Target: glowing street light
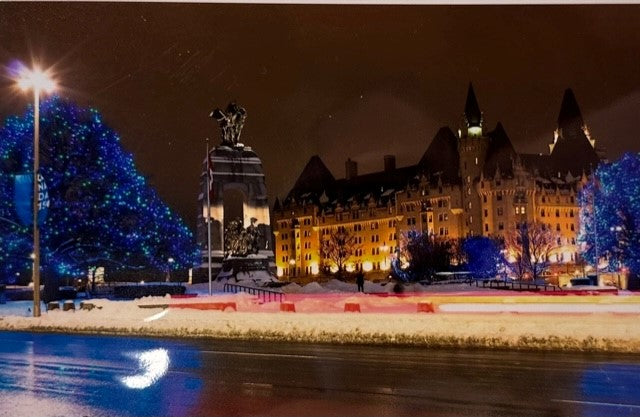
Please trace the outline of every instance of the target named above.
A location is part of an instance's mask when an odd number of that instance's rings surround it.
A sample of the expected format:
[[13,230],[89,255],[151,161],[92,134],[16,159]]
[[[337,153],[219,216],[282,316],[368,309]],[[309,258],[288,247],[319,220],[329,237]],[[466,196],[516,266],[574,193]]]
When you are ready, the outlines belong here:
[[296,262],[292,257],[289,261],[289,265],[291,266],[290,271],[289,277],[290,276],[296,276],[295,271],[296,273],[296,266],[295,268]]
[[173,257],[169,257],[167,261],[168,263],[168,272],[166,280],[168,282],[172,281],[171,280],[171,270],[175,261]]
[[387,256],[388,258],[387,252],[388,252],[390,248],[386,244],[386,242],[384,242],[380,249],[382,250],[384,258],[383,266],[383,270],[388,270],[387,263]]
[[33,290],[33,298],[34,306],[33,313],[34,317],[39,317],[41,312],[40,305],[40,242],[38,224],[39,194],[38,178],[39,170],[39,114],[40,96],[41,92],[50,93],[55,90],[56,85],[47,72],[36,67],[31,70],[25,68],[16,81],[19,88],[24,91],[33,90],[34,96],[34,153],[33,186],[33,226],[34,236],[33,269],[32,273],[34,289]]
[[47,72],[40,70],[37,66],[32,70],[25,69],[20,75],[20,78],[16,81],[19,88],[23,91],[33,90],[38,93],[42,91],[48,93],[52,93],[56,87],[55,81],[52,80]]

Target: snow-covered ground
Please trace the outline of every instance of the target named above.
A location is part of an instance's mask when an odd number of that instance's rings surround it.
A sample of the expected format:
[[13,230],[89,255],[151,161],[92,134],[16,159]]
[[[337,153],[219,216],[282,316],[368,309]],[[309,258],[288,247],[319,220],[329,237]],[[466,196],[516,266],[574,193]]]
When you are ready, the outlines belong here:
[[[272,290],[284,292],[284,302],[294,308],[296,312],[283,312],[280,301],[264,302],[258,295],[221,293],[225,280],[212,282],[214,294],[208,297],[208,283],[189,286],[187,292],[199,294],[191,298],[147,297],[130,301],[87,300],[100,308],[89,310],[43,312],[40,318],[30,317],[31,301],[15,301],[0,305],[0,329],[71,332],[90,332],[160,336],[206,337],[344,343],[410,344],[445,347],[489,347],[527,349],[560,349],[640,352],[640,297],[629,293],[618,295],[543,295],[491,290],[463,284],[406,286],[402,294],[394,294],[392,284],[365,283],[365,294],[355,292],[355,285],[334,280],[321,285],[314,283],[303,286],[292,284]],[[265,282],[252,275],[236,284],[259,286]],[[208,310],[214,303],[235,303],[235,309]],[[346,305],[361,312],[345,312]],[[435,313],[418,311],[434,309]]]

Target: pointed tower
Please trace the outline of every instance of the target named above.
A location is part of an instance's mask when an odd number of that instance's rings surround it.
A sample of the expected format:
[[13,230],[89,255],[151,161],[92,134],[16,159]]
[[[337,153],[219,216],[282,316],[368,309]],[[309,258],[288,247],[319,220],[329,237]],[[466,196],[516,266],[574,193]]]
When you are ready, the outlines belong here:
[[558,118],[558,125],[559,129],[569,128],[573,127],[582,128],[585,124],[583,120],[582,115],[574,94],[571,88],[565,90]]
[[466,124],[468,136],[482,136],[482,130],[483,118],[478,104],[472,83],[469,83],[468,91],[464,111],[464,119]]
[[466,132],[462,133],[458,141],[459,170],[462,186],[462,202],[464,211],[462,223],[470,235],[482,235],[482,229],[480,196],[476,189],[476,184],[479,180],[480,175],[483,171],[490,139],[483,131],[483,117],[471,82],[468,88],[464,111],[464,121],[466,125]]
[[558,119],[557,129],[554,133],[554,141],[549,146],[554,171],[554,175],[558,173],[566,174],[568,172],[577,173],[585,169],[590,172],[591,166],[596,167],[600,160],[595,148],[595,140],[590,137],[589,131],[584,121],[576,99],[572,89],[568,88],[564,93]]

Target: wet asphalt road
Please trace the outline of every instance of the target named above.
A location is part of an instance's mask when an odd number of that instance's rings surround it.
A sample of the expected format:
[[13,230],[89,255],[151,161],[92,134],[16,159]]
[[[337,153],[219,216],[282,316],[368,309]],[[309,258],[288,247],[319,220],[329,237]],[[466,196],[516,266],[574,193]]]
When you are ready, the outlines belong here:
[[342,416],[444,415],[459,416],[640,416],[640,355],[622,355],[443,350],[357,346],[338,346],[203,340],[157,339],[2,332],[0,336],[0,416],[114,416],[203,416],[207,415]]

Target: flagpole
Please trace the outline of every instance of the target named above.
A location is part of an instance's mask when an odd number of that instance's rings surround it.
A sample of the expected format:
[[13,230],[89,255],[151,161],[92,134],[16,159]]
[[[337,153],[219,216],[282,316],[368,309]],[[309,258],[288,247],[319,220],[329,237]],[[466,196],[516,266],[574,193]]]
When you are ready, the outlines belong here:
[[209,140],[210,139],[206,138],[206,177],[207,211],[207,235],[208,267],[208,284],[209,282],[208,291],[210,297],[212,294],[212,270],[211,247],[211,235],[210,194],[211,187],[210,182],[210,176],[211,168],[210,164],[209,147]]

